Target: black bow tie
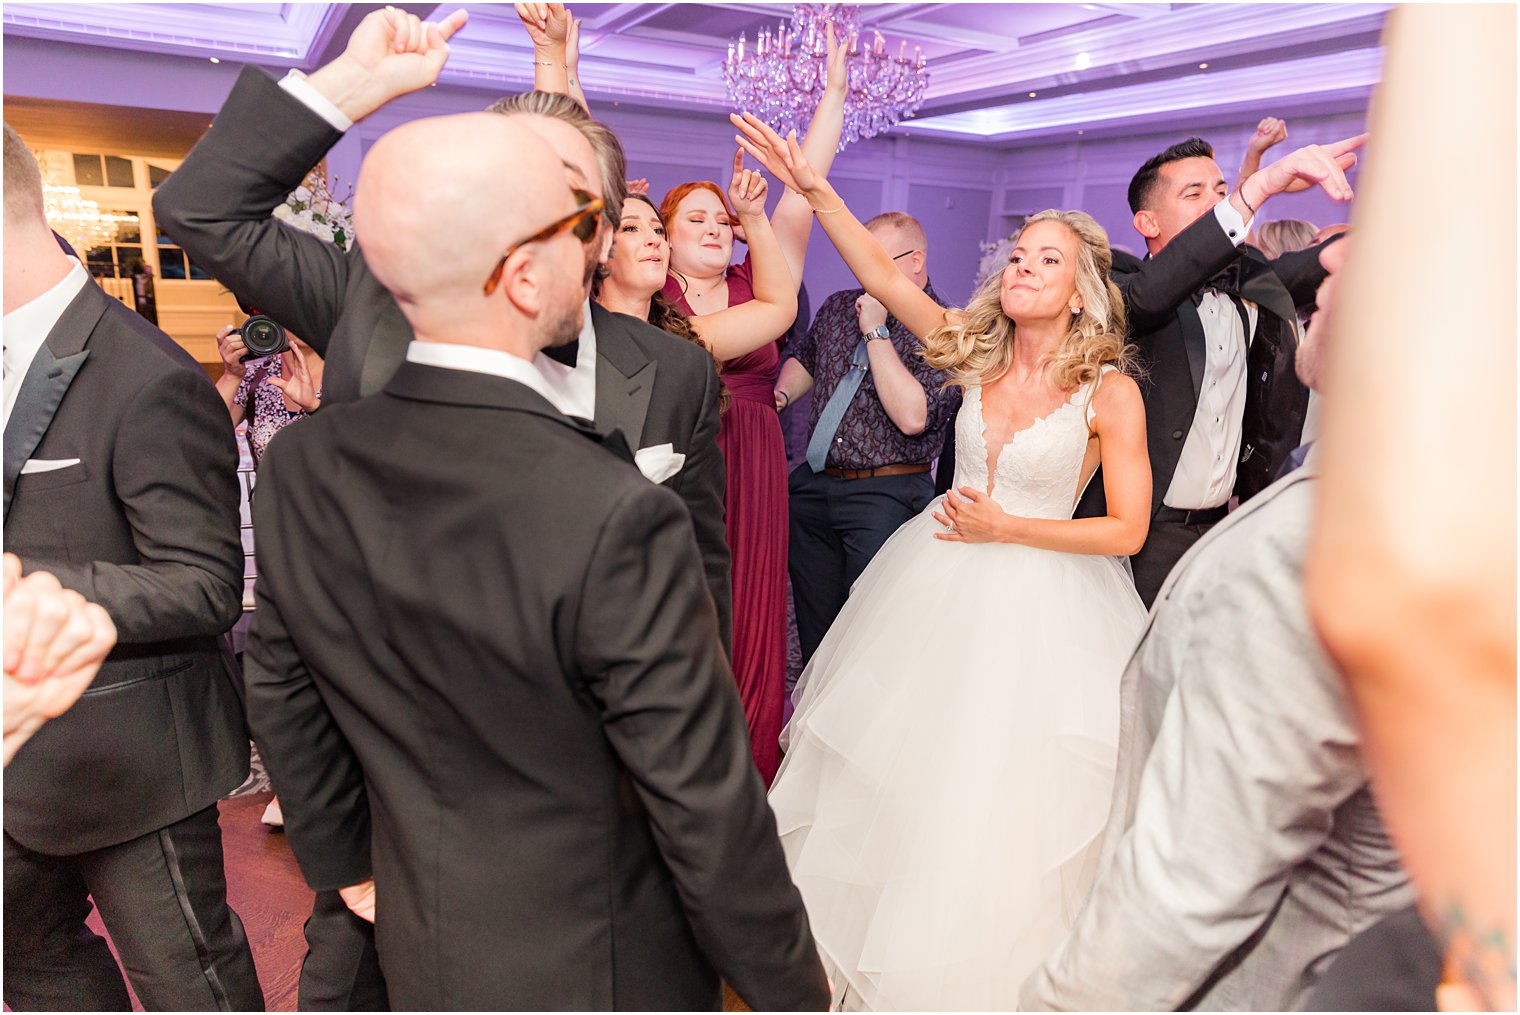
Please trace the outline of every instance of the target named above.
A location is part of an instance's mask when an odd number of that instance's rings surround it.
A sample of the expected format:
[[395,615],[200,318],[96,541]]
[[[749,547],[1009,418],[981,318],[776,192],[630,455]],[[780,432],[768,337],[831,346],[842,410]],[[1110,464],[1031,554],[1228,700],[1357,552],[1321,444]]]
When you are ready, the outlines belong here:
[[566,345],[546,348],[543,351],[546,356],[563,365],[573,369],[577,366],[578,354],[578,339]]
[[1191,295],[1191,299],[1195,306],[1199,305],[1205,291],[1212,289],[1226,296],[1239,296],[1241,281],[1242,259],[1238,257]]

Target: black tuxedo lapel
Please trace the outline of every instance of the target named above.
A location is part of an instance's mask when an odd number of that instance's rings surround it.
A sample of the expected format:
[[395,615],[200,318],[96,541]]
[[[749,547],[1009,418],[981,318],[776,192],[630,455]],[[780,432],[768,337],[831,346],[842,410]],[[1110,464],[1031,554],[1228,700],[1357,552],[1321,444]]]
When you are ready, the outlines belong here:
[[635,343],[625,327],[614,316],[593,301],[591,305],[597,352],[595,424],[604,435],[620,429],[631,449],[641,447],[643,431],[659,363],[647,356]]
[[1191,375],[1194,405],[1200,399],[1202,383],[1207,358],[1206,339],[1201,320],[1191,300],[1183,300],[1176,312]]
[[49,428],[63,398],[89,353],[84,347],[88,337],[105,311],[107,296],[90,280],[68,306],[34,357],[24,378],[4,434],[4,509],[8,514],[15,485],[22,468]]

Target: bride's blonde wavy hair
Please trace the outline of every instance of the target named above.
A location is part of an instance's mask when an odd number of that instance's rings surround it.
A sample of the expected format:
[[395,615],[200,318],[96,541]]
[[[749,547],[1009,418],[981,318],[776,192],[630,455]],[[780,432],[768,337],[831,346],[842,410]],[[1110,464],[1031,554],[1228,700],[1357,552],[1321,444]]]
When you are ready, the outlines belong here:
[[[1109,277],[1113,257],[1105,230],[1087,213],[1050,209],[1029,217],[1020,231],[1039,221],[1059,221],[1079,240],[1075,288],[1082,298],[1083,312],[1073,315],[1068,333],[1046,365],[1047,376],[1060,390],[1071,391],[1098,378],[1104,365],[1112,365],[1127,373],[1134,373],[1134,351],[1125,343],[1126,321],[1122,296]],[[923,339],[923,356],[930,365],[951,375],[950,383],[966,387],[994,382],[1010,370],[1016,338],[1016,325],[1003,311],[1001,300],[1003,272],[994,272],[987,278],[960,314],[960,323],[942,325]]]

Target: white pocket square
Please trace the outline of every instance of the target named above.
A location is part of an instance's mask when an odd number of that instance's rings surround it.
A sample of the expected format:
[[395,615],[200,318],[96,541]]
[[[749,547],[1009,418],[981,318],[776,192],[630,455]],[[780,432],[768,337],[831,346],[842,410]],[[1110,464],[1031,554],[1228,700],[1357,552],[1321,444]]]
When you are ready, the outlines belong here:
[[652,482],[658,484],[664,482],[679,472],[684,464],[686,455],[674,452],[672,444],[667,443],[639,449],[635,455],[635,463],[642,473]]
[[23,475],[49,472],[59,470],[80,464],[80,459],[75,458],[55,460],[33,459],[27,460],[20,471]]

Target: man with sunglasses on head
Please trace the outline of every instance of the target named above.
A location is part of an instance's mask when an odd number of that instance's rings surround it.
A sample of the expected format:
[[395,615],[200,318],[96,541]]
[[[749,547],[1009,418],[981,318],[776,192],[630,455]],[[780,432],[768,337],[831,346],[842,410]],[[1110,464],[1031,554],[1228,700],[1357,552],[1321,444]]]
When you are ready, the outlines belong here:
[[[920,342],[874,298],[858,288],[834,293],[825,300],[806,335],[789,345],[776,387],[776,405],[779,412],[813,388],[806,458],[789,476],[790,528],[789,564],[803,665],[810,659],[843,606],[852,585],[894,530],[923,510],[935,494],[931,463],[944,443],[946,424],[961,401],[960,388],[945,389],[946,374],[929,367],[920,354]],[[938,302],[927,273],[927,240],[920,222],[904,212],[889,210],[868,221],[867,228],[894,257],[899,271]]]
[[272,443],[262,463],[257,508],[261,570],[247,660],[249,723],[281,795],[291,847],[313,888],[338,891],[355,913],[373,921],[380,962],[394,1010],[717,1010],[724,980],[756,1011],[825,1007],[829,993],[798,891],[791,883],[706,591],[698,579],[698,550],[681,499],[641,477],[625,441],[558,412],[534,357],[577,340],[584,310],[582,280],[601,202],[582,193],[555,153],[520,119],[482,113],[414,120],[377,140],[358,178],[355,229],[375,275],[393,295],[415,333],[403,364],[379,393],[325,409]]

